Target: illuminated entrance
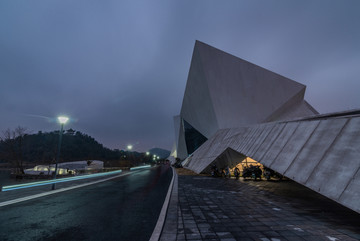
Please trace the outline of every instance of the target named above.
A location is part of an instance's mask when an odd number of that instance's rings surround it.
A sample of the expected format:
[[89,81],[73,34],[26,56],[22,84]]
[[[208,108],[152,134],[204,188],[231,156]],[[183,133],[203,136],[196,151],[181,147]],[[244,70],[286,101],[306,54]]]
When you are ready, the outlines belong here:
[[234,167],[231,170],[230,168],[231,172],[234,172],[234,170],[236,167],[241,171],[239,172],[243,173],[244,168],[247,168],[251,166],[259,166],[263,171],[264,166],[260,163],[249,157],[245,157],[245,159],[243,160]]

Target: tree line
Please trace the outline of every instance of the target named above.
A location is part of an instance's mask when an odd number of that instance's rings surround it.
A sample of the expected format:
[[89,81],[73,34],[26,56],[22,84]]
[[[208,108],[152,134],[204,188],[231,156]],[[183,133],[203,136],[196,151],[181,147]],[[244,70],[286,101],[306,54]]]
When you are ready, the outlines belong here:
[[[20,126],[13,130],[9,129],[3,131],[0,141],[0,163],[7,163],[10,167],[15,168],[17,173],[24,173],[24,168],[38,165],[47,165],[55,163],[59,138],[59,131],[45,132],[40,131],[35,134],[30,134],[26,128]],[[59,162],[63,162],[85,160],[99,160],[104,161],[105,166],[133,166],[143,162],[151,162],[150,158],[143,153],[126,151],[117,149],[113,150],[105,147],[90,136],[75,130],[71,129],[63,131],[63,133]]]

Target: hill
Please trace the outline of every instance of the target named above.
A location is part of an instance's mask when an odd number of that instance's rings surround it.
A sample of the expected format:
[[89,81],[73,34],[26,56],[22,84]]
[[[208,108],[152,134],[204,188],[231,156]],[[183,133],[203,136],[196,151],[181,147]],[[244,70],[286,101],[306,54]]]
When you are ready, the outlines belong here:
[[[14,131],[6,130],[9,131],[9,135],[5,135],[0,141],[0,162],[8,163],[17,168],[19,172],[22,172],[24,166],[30,166],[42,164],[50,164],[55,163],[58,145],[59,135],[59,131],[45,132],[40,131],[36,134],[26,134],[25,129],[20,127]],[[70,129],[63,132],[59,162],[64,162],[84,160],[100,160],[104,161],[106,166],[133,166],[139,163],[150,162],[150,157],[146,157],[144,153],[132,152],[121,150],[112,150],[103,146],[92,137],[88,135],[74,130]]]
[[167,158],[170,154],[170,151],[160,148],[153,148],[148,151],[152,154],[154,154],[158,156],[163,159]]

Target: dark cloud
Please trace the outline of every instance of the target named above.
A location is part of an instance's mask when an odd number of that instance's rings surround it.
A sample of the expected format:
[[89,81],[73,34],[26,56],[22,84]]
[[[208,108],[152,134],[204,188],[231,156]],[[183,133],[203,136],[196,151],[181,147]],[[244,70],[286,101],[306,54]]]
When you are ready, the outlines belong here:
[[108,147],[123,149],[129,143],[135,144],[135,149],[143,151],[152,147],[171,148],[174,134],[172,116],[179,113],[190,63],[194,43],[197,39],[307,85],[306,99],[322,113],[359,107],[360,41],[360,5],[359,1],[260,1],[74,1],[0,1],[0,129],[22,125],[34,131],[42,130],[46,131],[58,128],[53,118],[62,112],[73,118],[68,127],[88,133]]

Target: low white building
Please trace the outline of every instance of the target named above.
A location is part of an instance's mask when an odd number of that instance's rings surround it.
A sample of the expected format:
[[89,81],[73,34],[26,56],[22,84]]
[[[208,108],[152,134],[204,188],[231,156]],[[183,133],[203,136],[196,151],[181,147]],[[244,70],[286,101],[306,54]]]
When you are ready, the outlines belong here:
[[[86,160],[82,161],[68,162],[58,163],[58,175],[64,175],[75,174],[79,171],[88,170],[99,170],[103,169],[104,165],[103,161],[95,160]],[[47,175],[51,175],[54,171],[55,173],[55,164],[50,164],[52,165],[38,165],[33,168],[27,169],[25,170],[25,174],[36,175],[42,174]]]

